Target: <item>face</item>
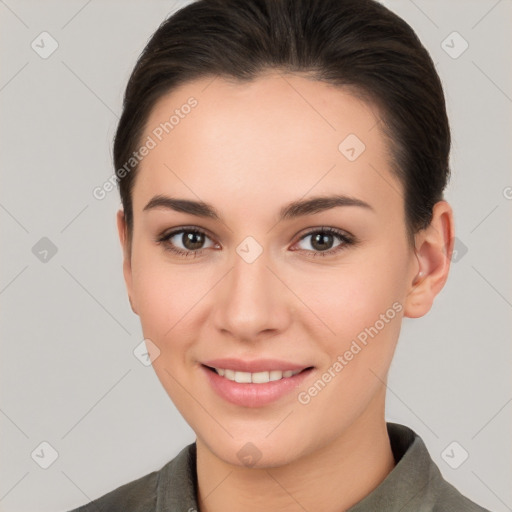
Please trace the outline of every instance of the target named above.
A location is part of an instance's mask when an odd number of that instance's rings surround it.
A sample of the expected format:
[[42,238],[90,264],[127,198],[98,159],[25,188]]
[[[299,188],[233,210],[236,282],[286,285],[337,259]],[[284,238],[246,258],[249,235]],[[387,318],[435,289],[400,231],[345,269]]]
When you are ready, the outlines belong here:
[[[388,149],[374,109],[342,89],[295,75],[268,74],[246,84],[230,82],[220,78],[200,80],[182,86],[161,99],[154,107],[141,140],[151,147],[141,162],[133,191],[134,226],[131,253],[125,258],[124,273],[133,310],[140,316],[144,337],[151,340],[152,364],[165,390],[204,446],[227,463],[242,465],[245,449],[260,466],[281,465],[325,447],[351,430],[361,418],[383,415],[384,383],[399,334],[410,286],[417,269],[415,252],[407,243],[402,184],[392,175]],[[121,212],[118,219],[122,242],[124,226]],[[221,376],[207,366],[229,370]]]

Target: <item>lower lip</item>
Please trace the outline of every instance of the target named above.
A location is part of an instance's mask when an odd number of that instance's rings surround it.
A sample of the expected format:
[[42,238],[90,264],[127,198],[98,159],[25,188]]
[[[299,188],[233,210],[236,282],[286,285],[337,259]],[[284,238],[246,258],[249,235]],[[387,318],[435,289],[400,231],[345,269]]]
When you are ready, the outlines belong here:
[[236,405],[255,408],[263,406],[273,402],[279,399],[290,392],[302,383],[313,370],[312,368],[303,371],[291,377],[283,378],[279,380],[261,384],[251,383],[239,383],[220,376],[216,371],[212,371],[205,366],[201,365],[202,370],[204,371],[212,387],[216,393],[229,402]]

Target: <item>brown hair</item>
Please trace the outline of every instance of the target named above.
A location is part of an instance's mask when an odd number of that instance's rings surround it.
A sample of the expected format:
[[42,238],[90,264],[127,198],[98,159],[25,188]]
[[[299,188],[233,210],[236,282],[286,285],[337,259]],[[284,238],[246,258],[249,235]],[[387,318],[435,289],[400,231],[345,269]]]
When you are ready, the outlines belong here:
[[242,81],[253,80],[262,72],[274,69],[287,72],[304,73],[315,79],[348,88],[378,106],[391,150],[393,169],[403,185],[406,223],[409,241],[413,241],[413,234],[430,223],[434,204],[442,198],[449,175],[450,132],[442,86],[432,60],[413,30],[405,21],[374,0],[199,0],[180,9],[163,22],[150,39],[140,56],[130,77],[125,91],[122,114],[116,132],[113,149],[114,163],[130,241],[133,228],[132,192],[137,170],[137,164],[128,172],[119,172],[139,145],[144,128],[153,106],[162,96],[183,83],[208,76],[222,76]]

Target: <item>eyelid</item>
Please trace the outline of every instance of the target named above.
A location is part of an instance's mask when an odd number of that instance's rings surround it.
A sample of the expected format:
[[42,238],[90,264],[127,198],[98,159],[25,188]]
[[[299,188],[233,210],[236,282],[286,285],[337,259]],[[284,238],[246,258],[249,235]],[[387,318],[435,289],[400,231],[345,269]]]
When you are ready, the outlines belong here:
[[[352,235],[344,230],[328,226],[318,226],[309,228],[295,237],[298,239],[292,244],[292,247],[296,245],[306,237],[319,233],[326,233],[339,238],[341,243],[333,248],[323,251],[319,251],[303,249],[291,249],[295,252],[301,252],[306,253],[310,256],[326,256],[333,255],[349,246],[357,244],[357,239]],[[163,243],[167,251],[186,256],[191,255],[198,256],[211,247],[202,248],[194,250],[184,250],[169,243],[169,240],[176,235],[185,232],[194,232],[203,234],[216,246],[220,245],[207,229],[196,226],[182,226],[166,230],[156,237],[155,242],[159,244]]]
[[157,236],[157,240],[167,239],[173,236],[182,232],[198,232],[203,234],[209,238],[213,241],[215,241],[215,238],[207,229],[196,226],[190,225],[181,226],[165,230]]
[[333,255],[351,245],[356,245],[357,239],[349,233],[341,229],[328,226],[318,226],[313,228],[308,228],[308,230],[298,235],[298,240],[294,243],[292,247],[296,245],[309,236],[319,233],[326,233],[338,238],[341,242],[341,243],[328,250],[320,251],[301,249],[295,249],[295,251],[307,253],[314,256],[319,255]]
[[206,229],[195,226],[180,226],[169,230],[165,230],[155,238],[155,244],[162,244],[165,251],[186,257],[192,256],[195,257],[200,255],[209,248],[204,248],[193,250],[185,250],[170,243],[170,239],[181,233],[188,232],[193,232],[203,234],[212,242],[214,246],[219,245],[213,236]]
[[340,236],[352,240],[356,238],[348,232],[344,230],[330,226],[316,226],[314,227],[308,228],[304,231],[300,232],[297,236],[299,241],[300,240],[309,235],[314,234],[320,232],[324,232]]

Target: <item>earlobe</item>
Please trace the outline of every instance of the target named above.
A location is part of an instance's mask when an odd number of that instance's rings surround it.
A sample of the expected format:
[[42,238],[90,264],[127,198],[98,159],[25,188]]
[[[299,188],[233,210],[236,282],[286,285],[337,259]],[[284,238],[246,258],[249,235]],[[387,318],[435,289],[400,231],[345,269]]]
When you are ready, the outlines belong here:
[[453,248],[454,237],[453,214],[451,207],[446,201],[440,201],[434,205],[432,219],[430,225],[418,233],[416,237],[416,255],[417,261],[415,277],[411,280],[411,284],[405,301],[404,316],[412,318],[417,318],[425,315],[431,308],[435,298],[445,284],[448,276]]
[[123,254],[123,274],[128,294],[130,305],[133,312],[138,315],[136,308],[132,299],[133,290],[132,289],[132,274],[131,257],[126,223],[124,215],[124,212],[121,208],[117,213],[117,224],[118,232]]

